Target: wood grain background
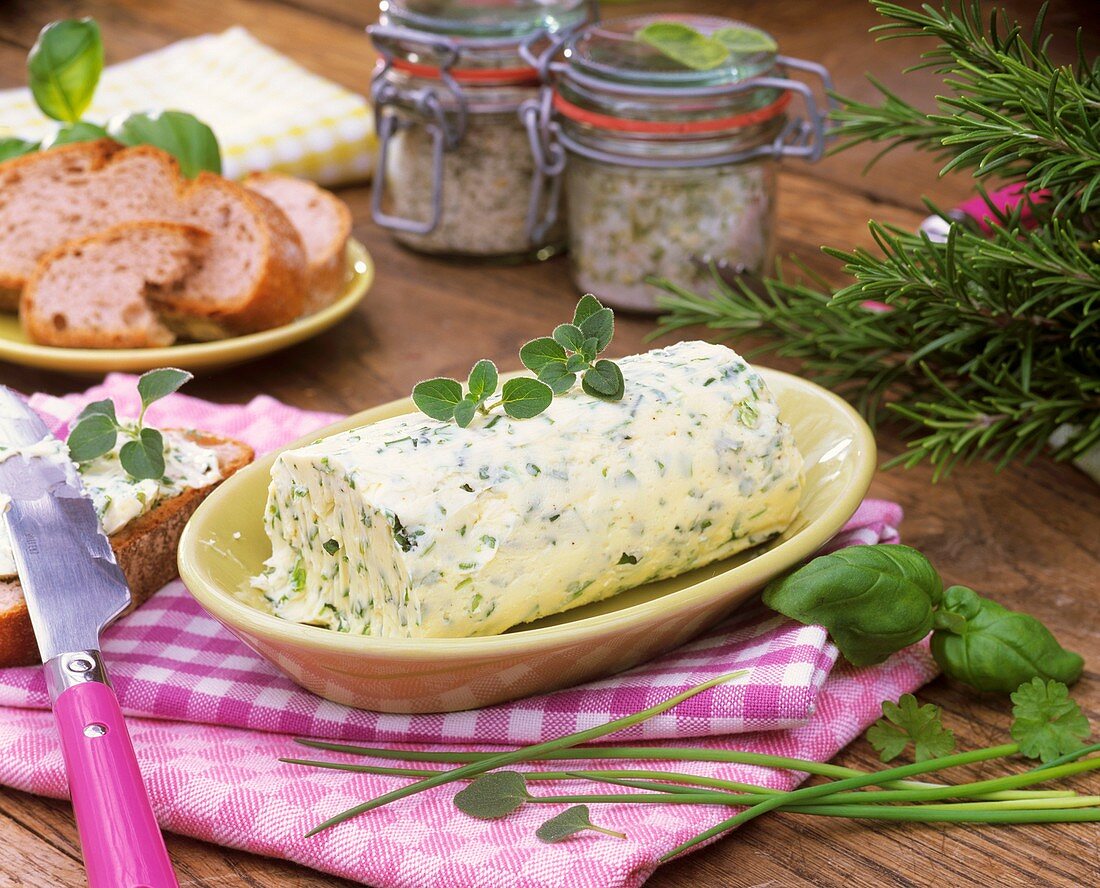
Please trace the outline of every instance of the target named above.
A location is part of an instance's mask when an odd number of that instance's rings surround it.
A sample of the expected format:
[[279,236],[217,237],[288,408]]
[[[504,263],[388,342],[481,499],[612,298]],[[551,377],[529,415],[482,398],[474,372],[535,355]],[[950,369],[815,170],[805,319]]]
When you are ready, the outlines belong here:
[[[517,344],[561,321],[575,299],[563,259],[532,266],[496,268],[446,263],[401,251],[369,221],[367,187],[342,191],[356,218],[356,235],[372,250],[378,269],[376,284],[362,307],[338,328],[290,352],[198,380],[188,388],[192,394],[223,402],[241,401],[263,392],[304,407],[351,412],[406,394],[415,381],[432,375],[464,373],[474,360],[489,356],[504,368],[514,366]],[[1076,691],[1088,714],[1100,727],[1100,623],[1100,488],[1074,469],[1043,460],[997,474],[986,465],[972,466],[933,486],[927,468],[879,473],[871,494],[899,501],[905,508],[904,540],[925,550],[950,582],[961,582],[1044,619],[1066,645],[1085,654],[1089,669]],[[1014,827],[876,825],[780,815],[760,819],[717,845],[659,870],[649,884],[657,888],[676,886],[1088,886],[1100,884],[1100,828],[1093,824]],[[17,0],[0,4],[0,87],[22,85],[27,51],[41,26],[54,18],[92,14],[101,24],[111,63],[181,38],[241,24],[267,43],[347,87],[366,92],[373,57],[361,29],[375,16],[371,0],[217,0],[78,2]],[[812,167],[791,162],[781,177],[779,252],[797,255],[833,280],[842,280],[837,267],[816,250],[825,243],[845,248],[869,243],[865,225],[870,218],[914,228],[923,216],[922,194],[948,206],[971,195],[967,178],[939,179],[929,158],[899,150],[865,175],[860,172],[870,152],[855,150]],[[722,13],[760,25],[776,35],[785,53],[825,62],[841,92],[868,99],[874,95],[862,75],[870,70],[902,96],[926,107],[939,87],[932,73],[899,74],[921,51],[914,41],[875,44],[865,32],[877,19],[863,0],[667,0],[605,6],[606,15],[675,10]],[[0,886],[47,888],[84,884],[70,806],[0,789]],[[351,885],[287,864],[170,835],[168,842],[184,886],[261,886],[275,888]],[[939,679],[920,695],[943,706],[963,748],[1002,741],[1008,724],[1006,700],[975,697]],[[1099,8],[1095,0],[1054,0],[1048,20],[1057,53],[1069,54],[1076,26],[1087,26],[1089,51],[1097,51]],[[88,380],[0,365],[0,381],[21,389],[62,393],[86,387]],[[652,321],[621,316],[612,350],[622,355],[641,350]],[[838,758],[844,765],[870,765],[875,759],[861,740]],[[1030,23],[1039,5],[1031,0],[1010,0],[1010,12]],[[884,459],[902,449],[891,429],[877,437]],[[1094,777],[1076,781],[1079,790],[1100,790]],[[751,340],[731,343],[748,351]]]

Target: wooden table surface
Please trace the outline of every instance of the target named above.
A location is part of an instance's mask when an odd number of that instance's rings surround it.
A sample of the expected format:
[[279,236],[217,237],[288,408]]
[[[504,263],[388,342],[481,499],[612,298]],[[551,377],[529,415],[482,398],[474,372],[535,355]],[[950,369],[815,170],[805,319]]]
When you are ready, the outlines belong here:
[[[293,351],[193,382],[189,393],[229,403],[265,392],[301,407],[352,412],[406,394],[417,380],[438,374],[459,375],[482,356],[513,366],[517,345],[560,322],[575,300],[563,259],[511,269],[449,264],[399,250],[369,219],[369,188],[342,191],[354,214],[356,236],[369,246],[377,263],[377,281],[363,306],[338,328]],[[928,468],[880,472],[870,492],[901,502],[906,510],[903,538],[926,552],[946,577],[1041,617],[1067,646],[1085,654],[1089,666],[1075,694],[1100,728],[1100,622],[1100,488],[1071,467],[1042,460],[997,474],[985,464],[964,469],[933,486]],[[652,888],[752,886],[1100,885],[1100,828],[1093,824],[1014,827],[875,825],[822,818],[768,816],[710,848],[658,870]],[[373,58],[361,28],[374,16],[372,0],[206,0],[98,2],[10,0],[0,6],[0,87],[22,85],[26,53],[41,26],[55,18],[92,14],[102,26],[109,63],[158,48],[172,41],[240,23],[270,45],[348,87],[365,92]],[[913,228],[922,216],[922,193],[950,206],[970,193],[967,179],[939,180],[928,157],[897,151],[866,176],[860,174],[868,152],[854,151],[813,166],[789,162],[781,180],[779,251],[798,255],[837,281],[838,269],[815,249],[823,242],[843,247],[870,242],[864,225],[870,217]],[[932,74],[899,75],[920,50],[916,42],[873,43],[865,31],[876,19],[863,0],[667,1],[605,6],[608,13],[680,10],[732,13],[773,32],[787,54],[824,61],[843,93],[872,98],[862,73],[872,71],[902,96],[926,105],[938,86]],[[84,884],[77,838],[69,804],[0,789],[0,885],[48,888]],[[351,885],[288,864],[169,835],[168,844],[184,886],[254,885],[275,888]],[[1000,741],[1007,729],[1007,700],[977,698],[938,679],[920,695],[943,706],[963,749]],[[1074,28],[1095,13],[1094,0],[1055,0],[1048,21],[1058,53],[1069,53]],[[61,393],[86,387],[88,380],[0,365],[0,381],[22,389]],[[621,316],[613,349],[622,355],[641,350],[652,320]],[[875,759],[862,740],[840,755],[844,765],[870,765]],[[1010,0],[1012,13],[1030,22],[1039,4],[1031,0]],[[877,440],[885,458],[900,451],[899,439],[884,429]],[[1095,777],[1077,781],[1078,789],[1099,790]]]

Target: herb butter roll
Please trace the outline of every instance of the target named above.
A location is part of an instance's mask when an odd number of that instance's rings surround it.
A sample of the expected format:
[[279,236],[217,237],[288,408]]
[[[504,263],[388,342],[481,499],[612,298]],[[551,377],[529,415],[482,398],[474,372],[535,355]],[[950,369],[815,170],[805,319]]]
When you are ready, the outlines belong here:
[[597,601],[650,581],[678,575],[758,544],[785,530],[796,515],[802,487],[802,458],[762,378],[739,355],[719,344],[686,342],[619,361],[626,383],[625,397],[612,403],[575,390],[554,399],[547,411],[527,420],[498,415],[478,416],[467,429],[418,414],[393,418],[283,453],[273,465],[265,521],[274,552],[254,582],[282,618],[357,634],[391,637],[459,637],[502,633],[515,625]]

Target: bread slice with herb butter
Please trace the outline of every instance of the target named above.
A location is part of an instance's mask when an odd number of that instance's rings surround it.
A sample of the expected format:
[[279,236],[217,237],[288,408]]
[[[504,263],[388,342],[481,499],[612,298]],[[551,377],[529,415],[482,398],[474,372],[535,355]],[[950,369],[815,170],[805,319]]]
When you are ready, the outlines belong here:
[[[236,440],[204,432],[165,429],[166,441],[181,441],[208,452],[211,467],[216,465],[217,473],[207,472],[202,479],[203,486],[190,486],[153,504],[148,510],[131,517],[123,509],[106,516],[112,524],[120,523],[109,535],[110,542],[131,590],[131,609],[138,606],[177,575],[176,556],[179,539],[185,524],[198,506],[218,484],[251,461],[254,453],[249,446]],[[6,539],[0,542],[0,667],[30,665],[40,660],[21,586],[7,557]],[[93,473],[84,465],[81,473],[89,493],[96,483]],[[97,502],[102,517],[112,504],[103,506]]]

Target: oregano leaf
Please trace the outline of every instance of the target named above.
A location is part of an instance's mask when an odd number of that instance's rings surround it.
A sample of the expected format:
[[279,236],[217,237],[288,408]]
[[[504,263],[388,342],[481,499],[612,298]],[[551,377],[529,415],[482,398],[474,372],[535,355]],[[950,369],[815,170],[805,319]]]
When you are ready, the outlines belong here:
[[568,391],[575,385],[577,374],[568,370],[568,364],[552,363],[546,365],[537,374],[539,379],[550,386],[555,395],[561,395]]
[[498,372],[494,363],[486,358],[476,363],[469,374],[468,383],[469,395],[473,397],[475,403],[479,404],[495,392],[498,384]]
[[90,461],[112,450],[117,441],[118,427],[113,415],[113,404],[112,414],[100,413],[93,413],[85,415],[71,428],[67,440],[68,447],[71,459],[78,463]]
[[161,368],[144,373],[138,380],[137,389],[141,399],[143,409],[155,402],[175,392],[194,377],[192,373],[174,368]]
[[117,422],[115,409],[115,405],[111,399],[104,399],[99,401],[91,402],[84,407],[74,420],[74,425],[86,418],[93,415],[104,415],[109,417],[112,422]]
[[419,410],[435,420],[447,421],[453,418],[456,406],[463,400],[462,386],[455,380],[448,378],[436,378],[418,383],[413,389],[412,400]]
[[130,440],[123,444],[119,453],[120,463],[127,473],[136,480],[159,479],[163,477],[165,469],[164,443],[162,434],[156,429],[142,428],[135,439]]
[[579,301],[575,310],[573,321],[574,325],[581,327],[588,318],[603,308],[603,306],[595,296],[591,294],[585,294]]
[[585,337],[580,327],[572,324],[561,324],[556,327],[553,332],[553,340],[567,350],[575,352],[579,352],[583,346]]
[[601,308],[584,319],[580,327],[586,338],[592,338],[596,340],[595,346],[596,354],[600,353],[607,347],[614,335],[614,312],[608,308]]
[[563,369],[563,372],[576,373],[587,368],[591,361],[583,355],[578,353],[569,356]]
[[465,428],[469,426],[476,414],[478,402],[467,397],[454,406],[453,413],[453,419],[461,428]]
[[528,342],[522,346],[519,353],[520,359],[525,367],[538,374],[547,366],[554,363],[560,363],[564,365],[567,359],[565,349],[551,337],[542,337]]
[[623,397],[625,390],[624,380],[620,369],[615,363],[609,360],[603,359],[596,362],[582,377],[582,387],[585,392],[592,396],[606,400],[613,401],[619,400]]
[[539,414],[546,410],[552,402],[554,394],[552,389],[545,383],[526,377],[518,377],[505,382],[502,389],[502,406],[506,413],[513,418],[522,419],[530,418]]

